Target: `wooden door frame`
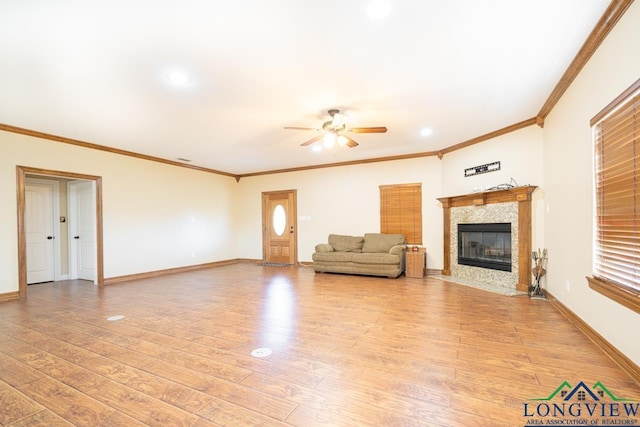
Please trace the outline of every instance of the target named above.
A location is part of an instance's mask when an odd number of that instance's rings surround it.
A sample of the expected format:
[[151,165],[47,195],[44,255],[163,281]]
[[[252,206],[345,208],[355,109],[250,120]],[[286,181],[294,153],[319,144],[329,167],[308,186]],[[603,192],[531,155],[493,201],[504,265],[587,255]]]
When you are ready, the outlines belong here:
[[292,194],[293,205],[292,210],[289,214],[293,217],[294,228],[293,251],[293,264],[298,265],[298,241],[297,206],[297,190],[293,189],[286,190],[261,192],[262,218],[262,261],[266,263],[267,255],[267,210],[265,204],[266,196],[273,194],[284,193],[288,193]]
[[59,171],[21,166],[16,166],[17,220],[18,246],[18,270],[19,298],[25,298],[27,295],[26,239],[25,224],[26,200],[25,189],[27,174],[32,175],[39,175],[44,178],[51,177],[86,180],[95,182],[96,222],[96,283],[99,287],[104,285],[103,240],[102,190],[102,177],[98,176]]

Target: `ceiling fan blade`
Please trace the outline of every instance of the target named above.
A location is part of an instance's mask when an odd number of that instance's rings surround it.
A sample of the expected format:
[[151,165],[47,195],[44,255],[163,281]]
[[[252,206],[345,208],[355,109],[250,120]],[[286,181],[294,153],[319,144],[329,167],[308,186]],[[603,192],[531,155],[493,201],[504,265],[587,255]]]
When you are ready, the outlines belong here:
[[387,128],[385,127],[358,127],[356,128],[351,128],[347,129],[348,132],[359,133],[383,133],[387,132]]
[[302,146],[307,146],[312,144],[320,140],[325,136],[323,135],[319,135],[299,145]]
[[295,130],[311,130],[318,131],[321,129],[315,128],[304,127],[290,126],[285,126],[284,129]]
[[343,135],[347,140],[347,141],[346,145],[351,148],[353,148],[359,145],[356,141],[351,138],[347,137]]

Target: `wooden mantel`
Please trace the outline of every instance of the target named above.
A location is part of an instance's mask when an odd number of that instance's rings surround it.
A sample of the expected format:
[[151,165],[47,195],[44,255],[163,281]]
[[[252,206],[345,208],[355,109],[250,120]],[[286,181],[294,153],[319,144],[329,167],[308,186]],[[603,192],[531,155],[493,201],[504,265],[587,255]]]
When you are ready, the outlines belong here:
[[450,254],[451,222],[450,211],[451,207],[474,206],[480,206],[489,204],[518,202],[518,252],[519,272],[516,290],[528,292],[531,279],[531,236],[532,232],[531,215],[531,204],[532,194],[538,186],[522,186],[508,189],[475,193],[457,196],[438,198],[443,207],[444,243],[444,256],[443,275],[451,275],[451,258]]

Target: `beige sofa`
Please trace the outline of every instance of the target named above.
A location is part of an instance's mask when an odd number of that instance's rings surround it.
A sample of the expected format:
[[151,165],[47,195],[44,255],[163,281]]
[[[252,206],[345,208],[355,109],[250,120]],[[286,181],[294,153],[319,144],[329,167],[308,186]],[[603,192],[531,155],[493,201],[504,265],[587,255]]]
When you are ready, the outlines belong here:
[[337,273],[381,276],[396,278],[402,274],[405,270],[406,241],[404,236],[400,234],[367,233],[362,236],[350,236],[330,234],[328,238],[328,243],[323,243],[316,245],[314,254],[312,255],[314,271],[318,273],[330,272]]

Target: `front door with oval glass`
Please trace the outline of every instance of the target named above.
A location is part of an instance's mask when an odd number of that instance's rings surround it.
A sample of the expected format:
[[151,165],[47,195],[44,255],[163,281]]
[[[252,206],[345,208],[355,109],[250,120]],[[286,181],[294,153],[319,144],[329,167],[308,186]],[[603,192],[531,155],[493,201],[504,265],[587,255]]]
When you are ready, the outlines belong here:
[[295,264],[297,253],[296,241],[297,243],[296,218],[296,194],[295,190],[285,190],[287,191],[269,192],[262,193],[263,218],[263,259],[265,263]]

